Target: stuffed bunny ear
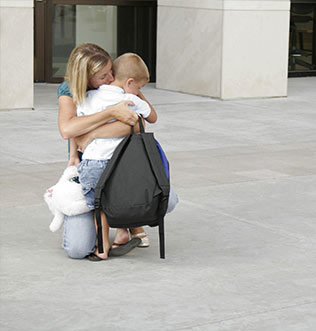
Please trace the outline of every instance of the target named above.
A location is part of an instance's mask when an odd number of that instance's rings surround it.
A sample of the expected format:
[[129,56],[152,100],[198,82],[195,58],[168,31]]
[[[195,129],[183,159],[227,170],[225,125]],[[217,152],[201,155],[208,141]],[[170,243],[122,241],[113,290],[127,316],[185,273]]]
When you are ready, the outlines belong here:
[[68,179],[78,176],[78,174],[77,167],[75,166],[70,166],[65,169],[62,177],[65,177],[63,178]]
[[51,223],[49,227],[52,232],[56,232],[62,225],[64,220],[64,214],[63,214],[57,210],[54,218]]
[[53,195],[54,187],[56,186],[53,186],[46,190],[46,192],[44,194],[44,199],[53,215],[55,215],[55,207],[53,203]]

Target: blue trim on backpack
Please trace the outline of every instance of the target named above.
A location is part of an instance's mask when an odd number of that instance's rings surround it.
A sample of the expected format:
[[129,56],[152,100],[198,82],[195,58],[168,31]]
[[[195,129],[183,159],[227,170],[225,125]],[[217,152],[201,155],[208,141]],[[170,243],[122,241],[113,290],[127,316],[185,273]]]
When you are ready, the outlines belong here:
[[169,163],[165,154],[161,146],[157,140],[155,139],[156,144],[160,155],[165,172],[168,179],[170,179],[169,167]]

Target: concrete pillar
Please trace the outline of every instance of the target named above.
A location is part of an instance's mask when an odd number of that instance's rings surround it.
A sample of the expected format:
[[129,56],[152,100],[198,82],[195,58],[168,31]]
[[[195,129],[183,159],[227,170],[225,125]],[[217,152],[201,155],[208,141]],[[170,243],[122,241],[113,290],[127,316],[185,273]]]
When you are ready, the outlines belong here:
[[263,0],[259,1],[247,0],[158,0],[157,66],[157,87],[160,88],[224,99],[287,96],[287,78],[290,0],[275,1]]
[[33,52],[33,0],[0,0],[0,109],[33,108]]

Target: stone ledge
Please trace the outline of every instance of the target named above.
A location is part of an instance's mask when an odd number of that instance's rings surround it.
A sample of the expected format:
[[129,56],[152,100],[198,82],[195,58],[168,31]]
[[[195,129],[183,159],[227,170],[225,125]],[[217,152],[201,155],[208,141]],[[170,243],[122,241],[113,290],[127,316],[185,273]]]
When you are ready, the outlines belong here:
[[32,0],[0,0],[0,7],[4,7],[11,8],[9,7],[18,8],[33,8],[34,6],[34,4]]
[[290,8],[290,0],[278,0],[274,1],[270,0],[222,0],[195,0],[194,2],[191,0],[158,0],[158,7],[168,7],[191,8],[199,9],[222,10],[236,10],[255,11],[259,10],[288,11]]

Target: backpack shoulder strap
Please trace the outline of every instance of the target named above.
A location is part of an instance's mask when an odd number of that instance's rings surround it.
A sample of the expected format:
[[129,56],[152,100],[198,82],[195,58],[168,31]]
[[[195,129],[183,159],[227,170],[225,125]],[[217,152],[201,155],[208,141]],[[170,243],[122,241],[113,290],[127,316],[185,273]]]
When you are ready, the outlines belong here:
[[101,196],[101,192],[115,167],[117,161],[119,160],[131,138],[132,134],[131,134],[127,136],[126,136],[117,147],[114,152],[112,158],[111,158],[109,163],[106,168],[106,169],[102,174],[99,180],[95,189],[95,203],[96,205],[96,200],[100,200]]
[[115,150],[111,159],[104,172],[103,172],[95,189],[95,197],[94,201],[96,221],[97,225],[97,242],[99,254],[104,252],[103,241],[102,227],[101,218],[101,192],[115,167],[116,163],[120,158],[126,147],[131,137],[131,133],[129,136],[125,137]]

